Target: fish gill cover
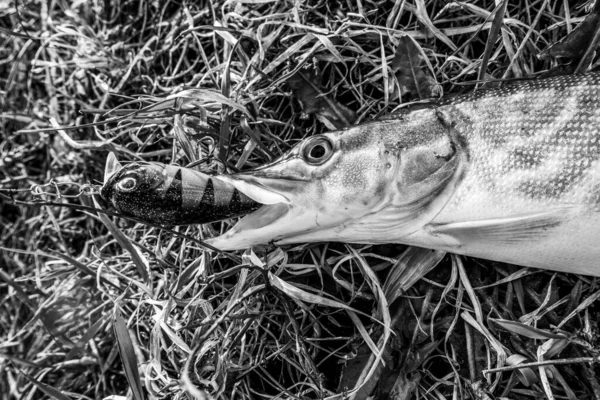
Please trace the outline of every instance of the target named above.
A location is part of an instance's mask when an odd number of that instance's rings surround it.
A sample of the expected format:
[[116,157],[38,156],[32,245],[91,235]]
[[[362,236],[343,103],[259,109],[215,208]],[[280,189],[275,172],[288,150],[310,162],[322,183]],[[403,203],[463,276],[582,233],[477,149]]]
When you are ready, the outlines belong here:
[[[252,169],[274,160],[304,138],[389,114],[403,102],[429,95],[464,93],[474,89],[468,81],[536,76],[558,66],[556,60],[536,56],[582,23],[590,5],[562,1],[444,2],[434,0],[339,2],[315,1],[109,2],[0,2],[1,74],[0,244],[0,391],[2,399],[39,398],[242,398],[398,398],[600,398],[597,374],[598,311],[595,301],[600,295],[594,279],[423,251],[399,245],[366,246],[325,243],[278,248],[266,246],[242,253],[209,252],[200,241],[228,230],[231,221],[168,230],[61,206],[96,206],[81,183],[101,184],[107,154],[114,151],[124,163],[143,160],[188,165],[210,173]],[[580,53],[562,45],[553,55]],[[411,54],[404,59],[397,48]]]

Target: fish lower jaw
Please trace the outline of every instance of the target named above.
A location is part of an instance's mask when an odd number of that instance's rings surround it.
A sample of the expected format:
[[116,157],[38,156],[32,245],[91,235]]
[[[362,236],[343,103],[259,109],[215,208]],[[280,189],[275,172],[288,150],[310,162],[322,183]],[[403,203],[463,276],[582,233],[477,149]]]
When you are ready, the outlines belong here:
[[279,222],[290,213],[290,206],[282,203],[264,205],[257,210],[245,216],[233,227],[225,233],[217,237],[206,240],[206,243],[222,251],[241,250],[259,244],[265,244],[273,241],[277,235],[277,227],[284,225]]
[[245,249],[255,245],[273,243],[277,245],[328,241],[369,244],[396,243],[405,243],[403,239],[422,227],[422,221],[416,219],[409,213],[403,213],[396,210],[389,210],[365,215],[356,219],[341,215],[337,219],[324,220],[322,215],[315,210],[296,207],[286,204],[279,203],[270,205],[264,205],[256,211],[244,217],[232,228],[220,236],[206,240],[207,244],[224,251]]
[[323,215],[315,209],[288,205],[288,204],[279,203],[270,205],[264,205],[256,211],[244,217],[232,228],[221,236],[207,240],[206,243],[220,250],[239,250],[261,244],[288,244],[304,242],[336,241],[340,230],[345,228],[346,218],[342,217],[336,220],[323,220]]

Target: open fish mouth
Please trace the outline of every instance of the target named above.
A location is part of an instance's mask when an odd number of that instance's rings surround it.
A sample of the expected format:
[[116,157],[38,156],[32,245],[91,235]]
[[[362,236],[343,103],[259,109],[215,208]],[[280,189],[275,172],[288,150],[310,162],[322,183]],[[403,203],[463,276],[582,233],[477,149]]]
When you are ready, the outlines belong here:
[[297,242],[294,237],[304,233],[308,233],[314,228],[314,224],[307,223],[306,213],[297,207],[282,203],[264,205],[257,210],[243,217],[229,230],[225,233],[217,237],[206,240],[207,244],[212,246],[221,250],[238,250],[246,248],[259,244],[283,244]]
[[300,223],[303,208],[295,194],[303,192],[302,186],[308,183],[305,179],[283,176],[268,170],[257,170],[230,175],[207,175],[191,169],[157,163],[135,162],[122,166],[112,152],[107,159],[101,196],[123,214],[148,222],[169,225],[184,225],[208,223],[243,216],[234,227],[223,235],[207,241],[221,250],[234,250],[282,239],[294,234],[301,225],[305,231],[311,227],[306,222]]
[[295,193],[301,193],[305,182],[302,180],[284,177],[266,176],[259,171],[230,175],[222,175],[215,178],[230,184],[242,193],[263,206],[244,216],[229,230],[220,236],[206,240],[208,244],[221,250],[234,250],[243,249],[258,244],[265,244],[270,243],[283,244],[292,240],[296,235],[308,232],[315,229],[315,213],[304,206],[302,201],[295,197]]

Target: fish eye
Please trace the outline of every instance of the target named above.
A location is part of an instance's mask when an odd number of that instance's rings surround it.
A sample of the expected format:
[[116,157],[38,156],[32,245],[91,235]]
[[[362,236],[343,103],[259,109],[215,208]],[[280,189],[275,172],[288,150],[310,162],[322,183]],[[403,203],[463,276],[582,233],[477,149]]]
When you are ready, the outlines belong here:
[[318,165],[323,163],[329,159],[333,153],[333,146],[331,142],[328,138],[324,137],[318,137],[308,142],[303,149],[302,152],[303,157],[306,162],[313,165]]
[[134,190],[137,186],[137,181],[135,178],[131,177],[125,177],[117,183],[117,185],[118,189],[124,192],[128,192]]

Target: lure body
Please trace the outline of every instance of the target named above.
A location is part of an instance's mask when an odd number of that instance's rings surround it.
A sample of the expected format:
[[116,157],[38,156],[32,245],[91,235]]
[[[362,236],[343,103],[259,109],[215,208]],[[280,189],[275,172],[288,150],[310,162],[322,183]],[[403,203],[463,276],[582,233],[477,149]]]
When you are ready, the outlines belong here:
[[149,222],[171,225],[183,225],[207,223],[247,214],[261,206],[229,184],[222,181],[217,177],[208,175],[192,169],[157,163],[144,163],[136,162],[121,167],[112,152],[108,161],[105,182],[101,191],[102,197],[113,204],[116,209],[124,214]]

